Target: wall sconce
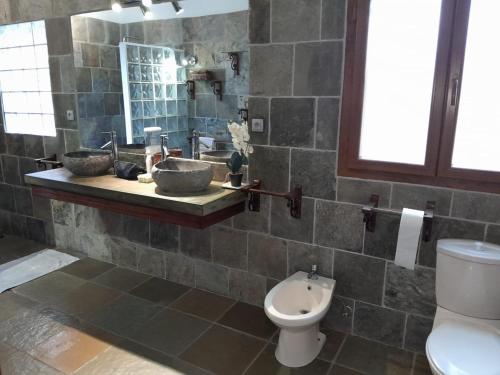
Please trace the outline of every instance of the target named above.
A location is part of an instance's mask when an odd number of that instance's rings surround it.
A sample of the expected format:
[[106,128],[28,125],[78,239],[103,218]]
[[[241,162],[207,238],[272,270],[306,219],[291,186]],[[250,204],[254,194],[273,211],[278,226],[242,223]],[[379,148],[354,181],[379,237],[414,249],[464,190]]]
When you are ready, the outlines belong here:
[[221,102],[222,100],[222,82],[220,81],[212,81],[211,84],[211,86],[213,90],[214,95],[216,95]]
[[174,0],[171,3],[176,13],[176,15],[179,15],[183,13],[184,11],[184,9],[179,5],[178,1]]
[[188,95],[191,100],[195,100],[195,81],[193,80],[187,80],[186,83],[186,88]]
[[229,58],[231,62],[231,68],[234,72],[235,77],[240,75],[240,58],[238,53],[236,52],[232,52],[230,53],[229,54]]

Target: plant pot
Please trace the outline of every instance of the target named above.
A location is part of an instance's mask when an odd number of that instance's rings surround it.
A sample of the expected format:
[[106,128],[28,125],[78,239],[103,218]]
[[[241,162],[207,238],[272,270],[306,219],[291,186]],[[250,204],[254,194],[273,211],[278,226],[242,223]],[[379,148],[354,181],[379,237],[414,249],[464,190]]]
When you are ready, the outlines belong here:
[[233,174],[234,173],[229,173],[230,180],[231,184],[231,186],[236,187],[240,187],[242,183],[243,173],[239,173]]

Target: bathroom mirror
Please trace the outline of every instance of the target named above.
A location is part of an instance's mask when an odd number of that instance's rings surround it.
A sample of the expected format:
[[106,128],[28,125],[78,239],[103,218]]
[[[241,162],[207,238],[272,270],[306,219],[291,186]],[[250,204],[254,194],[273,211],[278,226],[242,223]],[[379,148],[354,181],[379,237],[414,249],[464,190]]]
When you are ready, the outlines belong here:
[[195,129],[209,140],[201,144],[202,149],[231,150],[231,138],[227,129],[227,124],[229,120],[241,122],[241,116],[245,116],[247,104],[249,63],[248,42],[248,0],[187,0],[176,2],[154,1],[149,9],[138,5],[142,2],[137,2],[121,1],[122,9],[118,12],[112,10],[73,16],[71,21],[77,85],[79,126],[81,146],[85,148],[100,148],[108,139],[108,135],[101,133],[112,130],[116,131],[120,150],[140,153],[143,148],[145,134],[144,129],[156,127],[169,136],[169,149],[176,148],[184,157],[191,158],[190,136]]

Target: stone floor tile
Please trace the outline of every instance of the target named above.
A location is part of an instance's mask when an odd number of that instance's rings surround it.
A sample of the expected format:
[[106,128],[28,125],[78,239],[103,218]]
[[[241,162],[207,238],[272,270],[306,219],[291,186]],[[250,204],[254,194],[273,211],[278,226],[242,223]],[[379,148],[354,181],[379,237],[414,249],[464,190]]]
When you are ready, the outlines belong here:
[[414,364],[413,375],[432,375],[432,372],[427,359],[424,355],[416,355],[415,363]]
[[214,321],[221,317],[235,302],[235,300],[208,292],[196,289],[192,289],[176,301],[170,306],[171,308],[209,320]]
[[29,299],[24,297],[8,291],[0,294],[0,322],[4,321],[29,310],[36,307],[37,303]]
[[364,375],[363,373],[350,369],[338,365],[334,365],[328,375]]
[[168,305],[187,292],[190,288],[182,285],[158,278],[151,278],[130,291],[130,294],[140,298],[145,299],[154,303],[160,303],[158,304]]
[[170,355],[178,355],[184,351],[191,344],[211,325],[207,322],[188,315],[171,310],[165,309],[148,322],[131,337],[136,341],[149,347]]
[[322,329],[321,331],[326,335],[326,341],[324,346],[318,357],[321,359],[331,362],[335,357],[341,346],[344,341],[346,334],[337,331],[331,330]]
[[217,322],[221,324],[244,332],[264,339],[269,339],[278,328],[267,318],[263,309],[259,307],[244,303],[238,302]]
[[150,276],[145,274],[130,270],[124,268],[116,267],[98,276],[92,280],[93,282],[116,289],[126,292],[132,289],[145,282],[151,278]]
[[234,331],[220,326],[213,326],[179,357],[197,366],[213,372],[219,375],[235,375],[242,374],[265,345],[264,341]]
[[278,375],[282,374],[293,375],[326,375],[330,367],[330,363],[317,358],[311,363],[305,366],[297,368],[289,368],[279,363],[276,359],[275,354],[276,346],[270,343],[266,348],[253,363],[245,374],[246,375]]
[[413,356],[412,353],[354,336],[349,336],[346,340],[337,359],[337,363],[358,371],[373,375],[409,375],[411,372]]
[[2,374],[9,375],[35,375],[62,375],[64,374],[50,367],[27,354],[20,351],[15,351],[2,365]]
[[115,267],[113,264],[108,263],[97,260],[90,258],[83,258],[59,270],[60,271],[88,280],[93,278]]

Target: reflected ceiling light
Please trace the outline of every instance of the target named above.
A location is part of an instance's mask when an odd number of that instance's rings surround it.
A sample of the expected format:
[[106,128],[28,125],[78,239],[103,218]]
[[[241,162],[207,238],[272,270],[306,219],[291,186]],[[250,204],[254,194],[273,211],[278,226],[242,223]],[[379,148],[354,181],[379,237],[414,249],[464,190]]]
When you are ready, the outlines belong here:
[[184,10],[179,4],[178,1],[175,0],[171,2],[174,9],[177,15],[183,14]]
[[122,6],[120,2],[115,0],[115,1],[112,2],[112,10],[116,12],[121,12],[122,10]]
[[145,19],[151,19],[153,18],[153,14],[151,10],[143,5],[141,3],[139,6],[143,14]]
[[152,0],[142,0],[142,3],[145,7],[150,8],[152,5]]

